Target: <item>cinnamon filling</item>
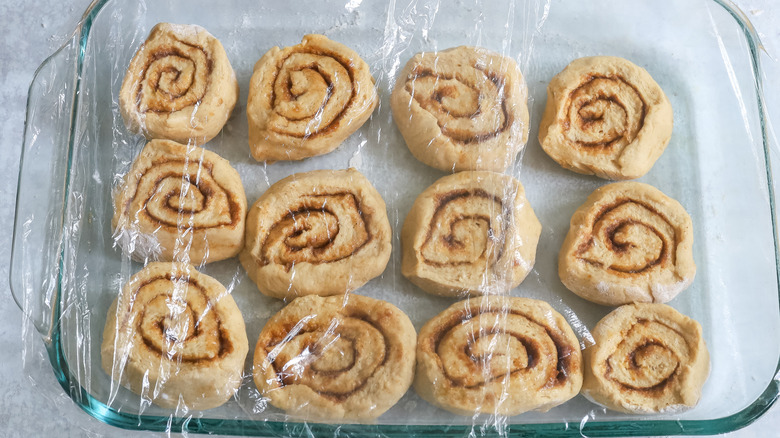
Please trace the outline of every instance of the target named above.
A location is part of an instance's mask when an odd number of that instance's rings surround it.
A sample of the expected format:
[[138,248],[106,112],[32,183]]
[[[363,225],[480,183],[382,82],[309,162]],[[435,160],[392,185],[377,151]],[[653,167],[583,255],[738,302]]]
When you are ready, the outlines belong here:
[[151,53],[147,55],[147,60],[137,85],[136,94],[136,104],[139,112],[167,113],[181,110],[185,108],[199,104],[207,92],[210,84],[210,79],[213,69],[213,62],[209,53],[203,47],[174,38],[172,43],[158,47]]
[[[325,325],[305,324],[302,328],[299,321],[295,321],[276,333],[265,346],[257,346],[267,352],[270,365],[280,387],[291,385],[306,385],[320,395],[336,402],[342,402],[363,389],[371,380],[377,370],[386,365],[390,357],[393,346],[389,344],[381,329],[373,320],[371,316],[357,309],[345,308],[340,316],[345,318],[337,322],[335,317]],[[384,344],[382,351],[376,351],[377,344]]]
[[565,138],[574,145],[588,149],[589,153],[612,153],[614,147],[622,147],[634,141],[639,132],[643,128],[647,110],[647,104],[636,87],[619,75],[602,75],[592,74],[585,78],[585,81],[570,93],[566,107],[565,119],[561,122]]
[[[142,189],[145,197],[139,207],[138,215],[147,217],[150,223],[177,230],[181,227],[187,230],[200,230],[226,226],[231,227],[239,223],[240,207],[235,194],[223,187],[213,176],[213,164],[207,161],[195,162],[182,159],[162,159],[156,161],[139,177],[134,195],[128,199],[125,209],[128,212],[130,204],[136,203]],[[190,166],[196,168],[188,172]]]
[[435,117],[442,133],[453,140],[466,144],[480,143],[495,137],[506,131],[512,123],[512,117],[507,108],[504,87],[504,80],[495,73],[473,66],[472,68],[481,74],[483,81],[473,83],[457,75],[438,72],[418,66],[407,80],[406,90],[419,105]]
[[[628,198],[622,198],[603,206],[593,221],[591,236],[585,239],[576,250],[575,255],[581,261],[621,274],[641,274],[657,266],[675,262],[676,231],[667,218],[651,205]],[[597,240],[602,242],[602,245],[596,245]]]
[[[622,389],[634,392],[644,393],[649,396],[653,394],[662,392],[675,382],[681,368],[687,359],[688,349],[684,334],[674,328],[660,321],[639,319],[626,334],[623,340],[606,360],[604,377],[619,385]],[[683,342],[677,342],[675,338],[679,338]]]
[[[358,89],[354,77],[355,73],[352,60],[342,57],[338,54],[309,46],[297,50],[277,62],[275,72],[269,80],[273,85],[270,100],[273,104],[275,116],[280,119],[269,124],[269,130],[292,138],[310,138],[331,133],[339,128],[348,109],[353,106]],[[335,93],[347,86],[350,88],[346,102],[334,113],[327,108]],[[338,77],[337,72],[325,68],[318,58],[335,61],[347,74],[347,78]],[[288,62],[295,65],[296,58],[308,55],[315,58],[296,66],[287,67]],[[294,129],[295,122],[305,122],[305,130]]]
[[[561,334],[544,324],[521,312],[515,311],[470,309],[453,315],[446,323],[441,324],[433,335],[426,340],[426,349],[440,356],[443,341],[450,331],[465,324],[469,321],[486,314],[493,314],[500,318],[522,318],[542,328],[548,338],[554,345],[554,352],[544,346],[546,340],[531,337],[526,333],[521,333],[501,327],[493,327],[479,330],[475,335],[466,337],[460,353],[462,365],[468,369],[459,377],[454,377],[442,360],[438,361],[443,375],[447,377],[451,386],[474,389],[491,382],[526,373],[545,373],[547,377],[538,389],[557,387],[566,384],[570,371],[578,366],[572,362],[572,348]],[[551,360],[541,360],[546,354],[556,356]],[[553,368],[539,368],[544,364],[555,363]]]
[[[168,361],[197,364],[218,360],[232,353],[234,348],[213,303],[209,300],[200,284],[192,278],[177,277],[167,275],[149,278],[137,286],[130,301],[129,313],[124,318],[125,324],[136,319],[134,331],[147,351]],[[180,286],[173,285],[179,282],[186,282],[184,301],[172,291]],[[143,297],[146,287],[161,288],[164,292],[148,297]],[[162,286],[153,284],[158,282],[169,283]]]
[[301,196],[298,204],[289,206],[289,211],[271,227],[260,247],[259,263],[264,266],[272,263],[283,265],[288,271],[297,263],[308,263],[315,264],[336,262],[350,257],[371,241],[372,237],[368,223],[371,219],[370,215],[363,211],[359,200],[354,194],[346,192],[338,192],[327,194]]
[[421,256],[425,263],[436,267],[469,265],[476,264],[482,269],[485,265],[492,266],[502,257],[506,244],[506,234],[512,223],[512,212],[499,196],[490,194],[482,189],[462,190],[452,191],[438,195],[436,208],[431,220],[425,240],[421,247]]

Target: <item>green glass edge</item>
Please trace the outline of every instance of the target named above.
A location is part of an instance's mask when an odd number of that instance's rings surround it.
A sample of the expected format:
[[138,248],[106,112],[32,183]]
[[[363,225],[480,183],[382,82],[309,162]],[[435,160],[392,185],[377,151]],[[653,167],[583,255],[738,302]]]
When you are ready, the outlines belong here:
[[[780,395],[780,380],[773,378],[765,390],[751,405],[739,412],[726,417],[710,420],[659,420],[592,422],[578,423],[573,427],[566,423],[520,424],[508,425],[500,431],[481,425],[377,425],[304,423],[150,416],[126,414],[108,406],[90,395],[71,374],[60,340],[60,332],[58,322],[52,333],[51,342],[45,344],[55,376],[63,389],[80,408],[93,417],[107,424],[129,430],[165,431],[210,434],[262,436],[268,435],[285,436],[313,435],[346,436],[354,435],[363,436],[368,434],[392,437],[405,437],[414,434],[436,437],[463,436],[478,430],[481,435],[501,435],[521,437],[542,436],[578,437],[582,436],[607,437],[659,435],[710,435],[727,433],[749,425],[769,409]],[[780,248],[777,238],[777,228],[773,182],[769,157],[769,145],[757,38],[752,28],[729,0],[713,0],[733,17],[745,35],[750,52],[760,119],[774,243],[777,281],[780,286]],[[88,35],[95,16],[109,0],[101,0],[92,4],[81,25],[73,120],[75,120],[79,97],[78,91]],[[75,141],[74,133],[70,135],[65,194],[70,184],[70,172]],[[64,248],[60,255],[57,291],[61,288]],[[56,300],[53,321],[60,321],[60,302]],[[62,212],[67,212],[67,195]],[[780,372],[780,359],[774,376]]]

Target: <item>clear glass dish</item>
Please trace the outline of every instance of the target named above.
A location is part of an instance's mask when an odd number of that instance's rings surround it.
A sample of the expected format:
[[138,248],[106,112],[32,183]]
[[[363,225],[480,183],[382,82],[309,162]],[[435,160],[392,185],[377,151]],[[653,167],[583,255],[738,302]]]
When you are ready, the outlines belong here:
[[[251,435],[350,434],[457,436],[468,434],[624,436],[718,434],[744,427],[766,411],[778,397],[780,349],[779,259],[768,125],[763,105],[758,39],[748,20],[726,0],[558,1],[440,2],[423,0],[324,2],[234,2],[218,8],[211,1],[129,2],[95,0],[70,42],[41,65],[30,88],[18,193],[11,275],[13,295],[36,330],[28,336],[27,363],[49,361],[62,387],[81,408],[101,421],[127,429]],[[531,136],[524,152],[510,172],[521,180],[543,227],[534,272],[511,294],[544,299],[565,315],[585,345],[592,326],[611,309],[586,302],[566,290],[557,277],[556,259],[572,213],[603,180],[566,172],[544,154],[535,138],[549,79],[574,58],[600,54],[623,56],[648,69],[668,95],[676,116],[671,145],[643,179],[683,203],[696,225],[694,255],[699,267],[694,285],[670,304],[703,324],[713,369],[698,407],[680,415],[636,416],[605,411],[580,396],[546,413],[533,412],[509,418],[457,417],[426,404],[412,390],[374,425],[300,423],[261,403],[248,372],[238,396],[220,408],[178,416],[158,407],[142,407],[137,396],[123,389],[113,396],[109,378],[100,368],[100,344],[107,310],[119,287],[141,267],[112,246],[111,195],[119,176],[126,172],[144,142],[126,131],[117,107],[117,95],[128,61],[154,24],[163,21],[201,24],[222,41],[238,77],[242,97],[224,132],[206,146],[229,159],[242,176],[250,204],[272,183],[293,172],[355,166],[373,182],[386,201],[394,236],[394,254],[385,273],[358,292],[391,301],[409,314],[417,328],[454,301],[426,295],[401,276],[398,230],[416,195],[445,173],[428,168],[411,157],[392,120],[388,99],[396,74],[414,52],[477,44],[516,58],[524,71],[530,94]],[[377,81],[381,104],[368,123],[333,153],[302,161],[262,165],[251,160],[247,146],[246,89],[254,62],[270,47],[294,45],[307,33],[322,33],[355,49],[368,62]],[[283,303],[260,295],[235,259],[204,266],[202,270],[229,285],[246,319],[251,348],[264,323]]]

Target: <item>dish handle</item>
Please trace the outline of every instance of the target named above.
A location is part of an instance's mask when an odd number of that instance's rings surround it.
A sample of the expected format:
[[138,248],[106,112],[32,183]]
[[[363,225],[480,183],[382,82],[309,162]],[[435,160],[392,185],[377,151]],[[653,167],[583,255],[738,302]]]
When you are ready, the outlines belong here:
[[35,73],[29,89],[17,192],[10,275],[10,284],[13,297],[19,307],[45,339],[50,338],[57,316],[60,285],[60,269],[62,261],[65,210],[68,178],[74,143],[73,127],[75,120],[74,104],[78,94],[79,79],[77,74],[83,55],[80,33],[76,32],[72,38],[41,64]]
[[777,172],[780,167],[780,142],[774,128],[773,123],[780,111],[780,86],[775,79],[780,76],[780,61],[771,54],[761,43],[756,32],[751,26],[750,28],[754,35],[754,39],[757,43],[757,52],[754,58],[754,69],[756,77],[756,87],[759,103],[759,111],[761,111],[761,134],[766,149],[765,153],[768,159],[767,168],[767,174],[771,190],[768,194],[772,210],[772,217],[775,234],[775,252],[776,264],[780,262],[780,224],[780,205],[778,205],[777,197],[780,192],[780,176]]

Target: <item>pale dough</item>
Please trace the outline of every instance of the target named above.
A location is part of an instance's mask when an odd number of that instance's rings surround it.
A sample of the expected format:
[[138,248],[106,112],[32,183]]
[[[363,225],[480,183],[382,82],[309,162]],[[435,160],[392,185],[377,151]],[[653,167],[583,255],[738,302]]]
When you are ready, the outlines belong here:
[[151,31],[147,39],[132,59],[122,85],[119,96],[120,111],[130,131],[143,134],[149,139],[168,139],[183,143],[204,144],[216,136],[226,123],[238,99],[239,92],[237,79],[221,43],[201,26],[158,23]]
[[250,83],[247,111],[249,130],[249,143],[252,156],[259,161],[298,160],[331,152],[367,121],[378,102],[374,81],[367,64],[355,51],[322,35],[305,35],[301,44],[281,49],[275,46],[256,63]]
[[546,411],[578,395],[582,382],[582,360],[579,342],[567,321],[546,302],[527,298],[500,296],[485,296],[456,303],[426,323],[419,333],[417,348],[417,365],[414,383],[415,390],[425,400],[439,407],[460,415],[473,415],[479,413],[510,416],[533,410]]
[[513,161],[526,142],[528,134],[527,92],[523,76],[515,60],[482,48],[464,46],[436,52],[424,52],[413,55],[397,78],[391,97],[391,106],[395,122],[401,132],[410,151],[417,159],[428,165],[445,171],[484,170],[503,172]]
[[487,171],[465,171],[441,178],[419,195],[406,218],[402,230],[402,274],[427,292],[440,295],[457,296],[465,294],[504,294],[521,283],[534,265],[537,245],[542,228],[525,196],[523,185],[513,177]]
[[358,288],[383,272],[390,258],[392,235],[385,204],[378,192],[359,171],[351,168],[346,170],[320,170],[291,175],[272,185],[250,209],[247,220],[246,246],[240,254],[240,261],[261,292],[274,298],[290,299],[304,295],[342,295]]
[[547,102],[538,134],[539,142],[547,154],[565,168],[584,174],[593,174],[606,179],[621,180],[637,178],[647,173],[664,151],[672,135],[673,123],[673,113],[671,105],[663,91],[646,70],[622,58],[602,56],[578,58],[552,79],[547,88]]
[[115,383],[124,385],[144,399],[168,409],[206,410],[220,406],[234,395],[241,383],[245,359],[248,352],[248,342],[243,318],[232,297],[218,281],[197,271],[193,265],[157,262],[148,265],[132,277],[123,288],[109,310],[101,347],[102,367]]
[[115,229],[114,238],[123,249],[138,260],[179,261],[196,264],[218,261],[235,256],[243,248],[247,205],[245,193],[238,173],[227,160],[210,151],[194,146],[187,146],[168,140],[151,140],[143,149],[124,178],[114,197],[114,215],[112,224]]
[[622,412],[643,414],[680,412],[696,405],[700,399],[702,387],[709,374],[709,354],[702,336],[701,326],[695,321],[681,314],[671,307],[663,304],[632,304],[617,308],[600,321],[591,333],[596,344],[584,349],[585,376],[582,392],[586,397],[608,408]]
[[414,371],[416,332],[409,318],[395,306],[387,302],[354,294],[343,296],[324,297],[312,296],[297,298],[272,317],[262,330],[255,349],[254,362],[254,380],[263,395],[270,399],[271,404],[304,419],[316,418],[334,421],[353,420],[368,420],[377,418],[398,402],[411,385]]
[[697,272],[693,257],[693,226],[690,217],[681,204],[650,185],[636,182],[621,182],[607,185],[595,190],[572,216],[569,230],[559,253],[558,271],[561,280],[567,288],[583,298],[604,305],[618,305],[636,302],[668,302],[692,283]]

